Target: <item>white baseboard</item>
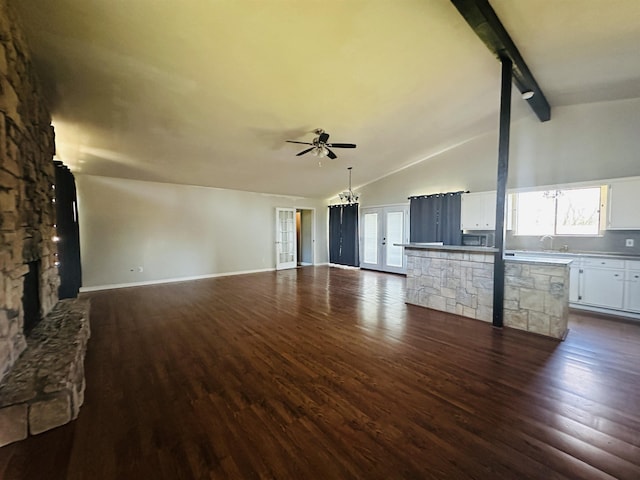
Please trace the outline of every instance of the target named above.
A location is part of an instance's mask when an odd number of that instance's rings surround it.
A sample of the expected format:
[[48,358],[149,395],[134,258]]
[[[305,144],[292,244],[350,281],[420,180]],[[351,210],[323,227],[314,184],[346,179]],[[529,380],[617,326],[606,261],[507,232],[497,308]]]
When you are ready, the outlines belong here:
[[220,277],[266,272],[276,270],[273,268],[267,268],[265,269],[249,270],[211,274],[195,276],[184,277],[165,279],[136,282],[117,284],[111,284],[95,286],[81,287],[80,290],[81,293],[88,292],[124,288],[143,286],[172,283],[176,283],[197,280]]
[[569,306],[573,309],[592,312],[601,313],[613,316],[636,320],[640,320],[640,314],[632,312],[597,307],[593,306],[570,303]]

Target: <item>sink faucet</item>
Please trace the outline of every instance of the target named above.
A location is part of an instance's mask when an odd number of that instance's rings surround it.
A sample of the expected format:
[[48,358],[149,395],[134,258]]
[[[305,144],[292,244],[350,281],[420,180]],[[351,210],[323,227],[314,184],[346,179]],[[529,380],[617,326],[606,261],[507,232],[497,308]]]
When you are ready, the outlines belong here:
[[546,234],[548,235],[543,235],[539,240],[541,244],[543,249],[544,249],[544,243],[546,239],[549,239],[549,250],[553,250],[553,242],[554,238],[552,235]]

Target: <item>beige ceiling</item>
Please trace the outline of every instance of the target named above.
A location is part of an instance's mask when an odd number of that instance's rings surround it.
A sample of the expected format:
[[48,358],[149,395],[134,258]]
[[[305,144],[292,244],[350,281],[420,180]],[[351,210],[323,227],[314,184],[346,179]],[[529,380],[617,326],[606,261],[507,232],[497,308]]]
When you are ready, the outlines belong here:
[[[237,189],[250,191],[327,198],[344,189],[348,166],[353,166],[354,186],[365,184],[497,127],[500,66],[448,0],[11,0],[22,16],[39,74],[50,96],[59,156],[73,171],[90,174]],[[640,97],[640,0],[489,0],[553,106]],[[317,126],[331,134],[331,141],[357,143],[356,150],[336,150],[339,159],[322,161],[311,155],[295,156],[304,146],[285,143],[286,139],[310,141]],[[514,116],[534,115],[522,100],[515,99]]]

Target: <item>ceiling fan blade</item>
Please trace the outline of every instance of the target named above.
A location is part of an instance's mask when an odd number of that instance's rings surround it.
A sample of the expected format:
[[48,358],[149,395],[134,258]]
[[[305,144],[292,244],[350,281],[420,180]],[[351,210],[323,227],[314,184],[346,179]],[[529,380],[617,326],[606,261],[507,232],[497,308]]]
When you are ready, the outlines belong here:
[[[311,147],[302,151],[297,154],[296,155],[296,156],[300,156],[307,153],[315,148],[314,146]],[[299,142],[297,143],[301,143],[303,142]]]
[[347,143],[331,143],[326,145],[333,148],[356,148],[356,146],[355,144]]
[[303,144],[309,145],[313,145],[313,144],[309,142],[305,142],[297,141],[286,140],[286,142],[292,143]]
[[323,132],[321,133],[320,134],[318,138],[319,142],[320,143],[326,143],[328,140],[330,135],[327,133]]
[[334,152],[327,148],[327,156],[331,159],[336,159],[337,157]]

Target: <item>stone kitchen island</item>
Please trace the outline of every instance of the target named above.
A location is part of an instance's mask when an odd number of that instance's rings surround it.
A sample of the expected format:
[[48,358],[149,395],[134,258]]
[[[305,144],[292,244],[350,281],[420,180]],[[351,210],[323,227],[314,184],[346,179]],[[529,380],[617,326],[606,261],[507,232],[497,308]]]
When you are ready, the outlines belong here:
[[[407,259],[407,303],[417,305],[488,322],[492,322],[493,310],[493,278],[494,260],[497,249],[485,247],[451,246],[411,243],[403,245]],[[566,336],[569,307],[569,267],[571,260],[530,257],[505,259],[504,326],[523,330],[559,339]]]

